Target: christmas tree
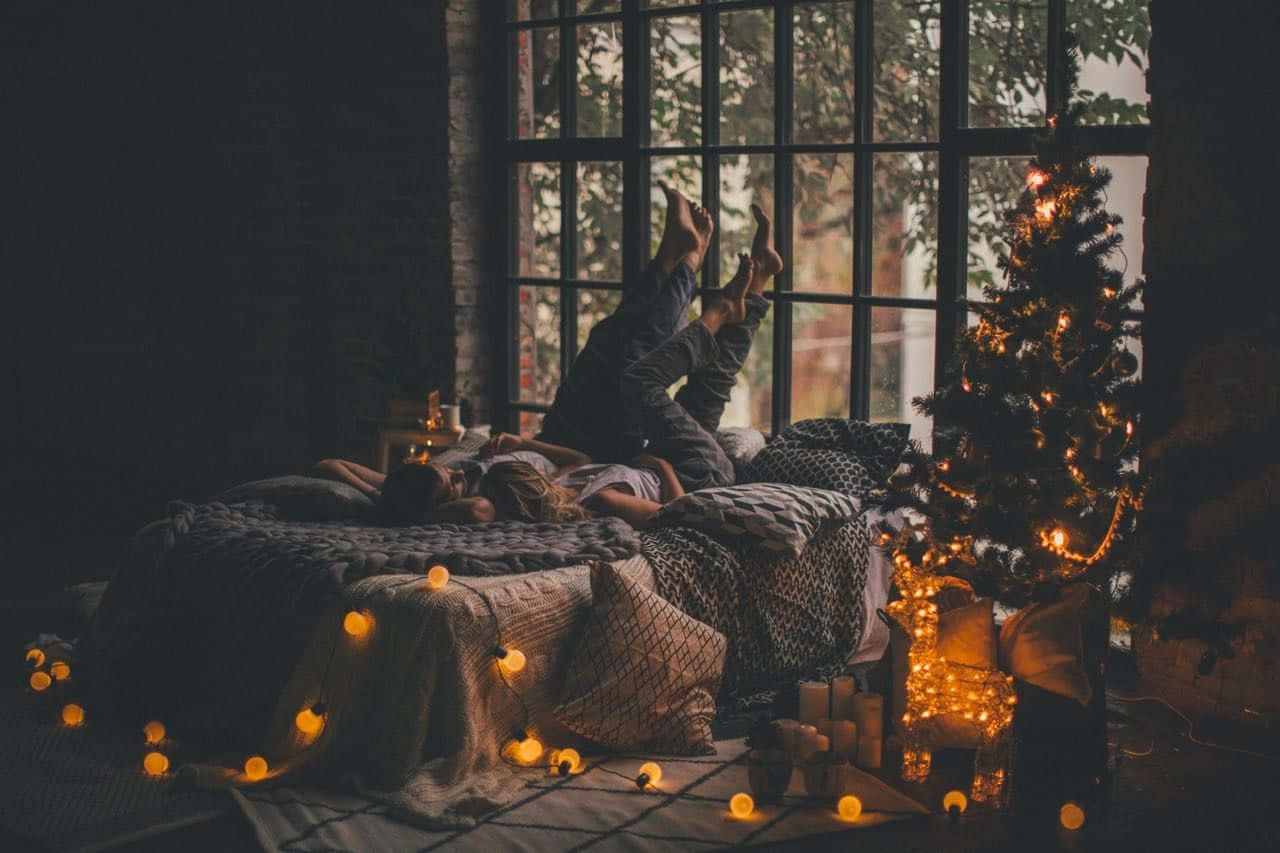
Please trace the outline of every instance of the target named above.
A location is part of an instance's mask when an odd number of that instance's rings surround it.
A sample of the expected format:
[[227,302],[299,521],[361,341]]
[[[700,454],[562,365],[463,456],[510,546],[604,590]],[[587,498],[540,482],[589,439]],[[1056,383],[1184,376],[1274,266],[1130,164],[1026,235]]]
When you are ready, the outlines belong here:
[[[932,394],[914,401],[918,410],[934,418],[937,452],[932,457],[912,448],[906,471],[895,479],[893,504],[911,507],[924,521],[901,535],[898,546],[917,557],[929,548],[946,555],[947,572],[970,580],[978,591],[1017,605],[1050,596],[1053,587],[1081,578],[1103,583],[1128,564],[1143,483],[1136,466],[1139,434],[1137,359],[1126,344],[1140,334],[1133,307],[1143,285],[1125,286],[1123,273],[1108,263],[1120,245],[1119,218],[1104,209],[1104,193],[1111,176],[1072,144],[1084,106],[1076,102],[1065,112],[1050,116],[1027,172],[1026,187],[1016,208],[1006,213],[1010,252],[998,260],[1003,282],[987,287],[978,320],[959,340],[943,384]],[[1074,48],[1065,61],[1068,84],[1073,92],[1080,65]]]

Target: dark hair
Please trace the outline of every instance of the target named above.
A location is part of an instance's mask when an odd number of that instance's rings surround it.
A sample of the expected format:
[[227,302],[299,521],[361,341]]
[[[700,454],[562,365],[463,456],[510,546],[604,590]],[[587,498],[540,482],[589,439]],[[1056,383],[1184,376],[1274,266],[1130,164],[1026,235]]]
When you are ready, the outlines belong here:
[[442,481],[440,471],[430,464],[411,463],[402,466],[389,474],[384,481],[378,503],[379,514],[384,524],[419,524],[430,523],[435,506],[435,495]]
[[590,516],[575,500],[575,493],[557,484],[528,463],[519,460],[494,463],[479,482],[479,492],[492,503],[499,519],[532,522],[564,522],[585,520]]

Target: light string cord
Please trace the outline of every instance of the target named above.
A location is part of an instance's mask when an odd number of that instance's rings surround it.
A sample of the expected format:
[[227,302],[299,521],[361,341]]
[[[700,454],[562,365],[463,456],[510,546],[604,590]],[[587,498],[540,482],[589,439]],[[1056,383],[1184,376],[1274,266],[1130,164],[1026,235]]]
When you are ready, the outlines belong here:
[[[496,611],[488,597],[483,594],[473,586],[455,577],[450,577],[450,581],[457,584],[479,598],[485,606],[493,622],[495,638],[492,645],[493,649],[501,648],[502,635],[500,621]],[[496,666],[499,677],[502,683],[520,705],[522,717],[522,730],[526,732],[530,719],[528,707],[519,691],[511,684],[501,666]]]
[[[1184,735],[1188,740],[1199,746],[1242,754],[1260,758],[1271,761],[1280,761],[1280,755],[1273,755],[1237,747],[1205,741],[1194,736],[1194,722],[1188,715],[1160,696],[1143,696],[1127,697],[1108,691],[1107,697],[1116,701],[1133,703],[1146,702],[1154,702],[1164,706],[1175,714],[1187,724],[1187,730]],[[1151,746],[1146,752],[1138,753],[1127,750],[1122,750],[1127,754],[1137,756],[1150,755],[1154,747],[1154,738]]]

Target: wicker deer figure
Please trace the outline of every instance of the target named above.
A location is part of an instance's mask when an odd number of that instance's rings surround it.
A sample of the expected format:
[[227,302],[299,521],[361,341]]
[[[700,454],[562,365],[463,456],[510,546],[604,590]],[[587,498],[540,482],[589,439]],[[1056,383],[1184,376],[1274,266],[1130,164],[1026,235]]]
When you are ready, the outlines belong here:
[[[933,601],[941,586],[941,577],[933,571],[947,564],[948,554],[930,546],[915,565],[900,546],[893,553],[893,579],[903,597],[888,604],[888,614],[904,628],[910,640],[906,688],[907,706],[904,712],[903,780],[922,781],[930,774],[932,754],[936,742],[938,716],[947,715],[970,722],[980,734],[970,798],[976,801],[992,799],[1002,802],[1010,754],[1011,727],[1016,700],[1011,678],[996,670],[988,670],[947,661],[937,653],[938,605]],[[960,542],[950,546],[955,552],[964,547]]]

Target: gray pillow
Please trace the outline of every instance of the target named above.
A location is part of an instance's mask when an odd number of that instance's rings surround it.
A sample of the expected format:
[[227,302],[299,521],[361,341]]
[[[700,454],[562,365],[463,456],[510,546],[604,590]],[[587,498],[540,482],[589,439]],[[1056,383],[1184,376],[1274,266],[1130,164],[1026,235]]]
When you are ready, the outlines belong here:
[[287,475],[239,484],[216,496],[213,500],[225,504],[257,502],[274,506],[281,518],[310,521],[326,521],[357,518],[362,519],[372,518],[375,504],[368,496],[348,484],[326,479],[297,475]]
[[883,478],[874,477],[855,454],[843,451],[778,445],[770,445],[757,454],[739,475],[739,482],[756,483],[786,483],[836,491],[861,500],[870,500],[883,485]]
[[657,526],[685,526],[733,543],[756,547],[780,555],[798,557],[821,526],[828,521],[841,521],[856,517],[861,511],[861,501],[836,491],[777,483],[753,483],[704,489],[689,493],[665,505],[656,516],[654,522]]
[[717,441],[734,466],[736,480],[741,480],[746,467],[752,460],[767,444],[761,431],[747,427],[725,427],[716,432]]
[[883,482],[896,470],[909,438],[910,425],[906,423],[870,423],[859,420],[833,417],[801,420],[787,426],[774,437],[769,446],[843,451],[853,454],[873,477]]

